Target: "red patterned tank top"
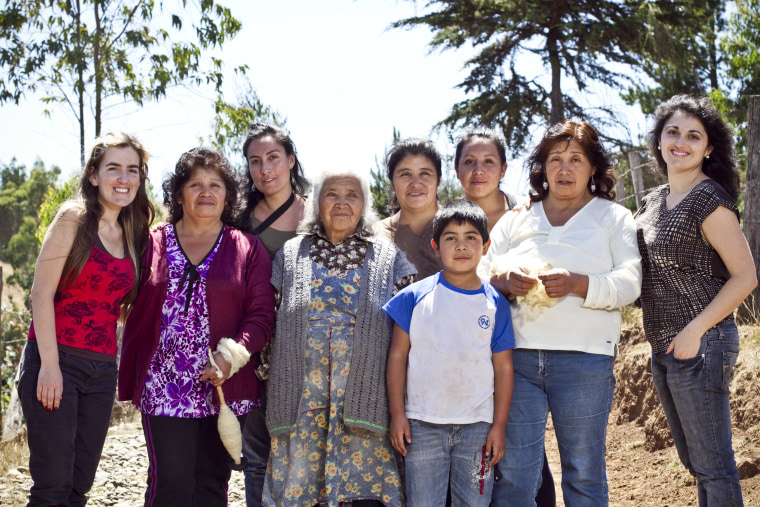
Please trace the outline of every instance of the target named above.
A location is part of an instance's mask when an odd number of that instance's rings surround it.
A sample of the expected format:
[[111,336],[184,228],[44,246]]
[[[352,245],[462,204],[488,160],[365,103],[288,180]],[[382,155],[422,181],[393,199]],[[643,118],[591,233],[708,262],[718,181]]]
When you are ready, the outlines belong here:
[[[120,302],[131,290],[134,280],[134,270],[129,258],[119,259],[112,256],[102,246],[94,245],[91,254],[74,283],[59,292],[54,299],[56,335],[58,344],[88,351],[115,356],[117,351],[116,323],[120,314]],[[33,321],[29,333],[29,339],[36,339]]]

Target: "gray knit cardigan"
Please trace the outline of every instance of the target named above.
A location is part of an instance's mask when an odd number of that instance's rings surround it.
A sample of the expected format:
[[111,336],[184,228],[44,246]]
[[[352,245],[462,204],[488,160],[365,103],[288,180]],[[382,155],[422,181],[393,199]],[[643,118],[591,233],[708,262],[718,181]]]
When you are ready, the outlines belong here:
[[[392,331],[392,321],[382,309],[382,305],[392,297],[395,283],[405,276],[416,273],[415,269],[393,242],[375,236],[371,239],[361,270],[361,283],[350,370],[345,394],[343,419],[345,426],[386,434],[389,429],[389,411],[385,372]],[[266,423],[271,435],[286,434],[296,429],[299,404],[303,389],[305,345],[309,328],[308,319],[308,307],[311,291],[311,259],[309,253],[311,236],[299,236],[286,242],[273,261],[272,283],[282,296],[282,302],[277,313],[276,332],[272,342],[272,356],[269,381]]]

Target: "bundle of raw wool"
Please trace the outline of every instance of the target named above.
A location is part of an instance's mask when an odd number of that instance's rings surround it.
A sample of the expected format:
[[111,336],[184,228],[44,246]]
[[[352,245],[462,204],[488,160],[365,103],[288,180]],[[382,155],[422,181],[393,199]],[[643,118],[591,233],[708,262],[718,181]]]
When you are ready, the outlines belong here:
[[[529,320],[534,320],[543,314],[544,310],[555,305],[558,299],[549,297],[542,282],[538,281],[528,292],[525,296],[516,296],[515,301],[521,314]],[[528,274],[534,275],[552,269],[551,265],[536,257],[521,256],[518,263],[518,267]],[[515,259],[506,255],[501,255],[494,258],[491,267],[491,276],[498,275],[506,272],[515,265]]]

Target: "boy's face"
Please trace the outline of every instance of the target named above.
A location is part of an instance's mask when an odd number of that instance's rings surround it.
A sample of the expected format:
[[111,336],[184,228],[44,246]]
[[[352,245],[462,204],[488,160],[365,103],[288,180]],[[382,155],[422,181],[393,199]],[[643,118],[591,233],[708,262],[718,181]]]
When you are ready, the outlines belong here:
[[433,239],[431,243],[438,257],[440,257],[445,270],[454,273],[460,273],[475,272],[482,257],[486,252],[490,244],[490,240],[484,244],[481,236],[476,227],[466,221],[460,224],[452,221],[443,229],[438,246]]

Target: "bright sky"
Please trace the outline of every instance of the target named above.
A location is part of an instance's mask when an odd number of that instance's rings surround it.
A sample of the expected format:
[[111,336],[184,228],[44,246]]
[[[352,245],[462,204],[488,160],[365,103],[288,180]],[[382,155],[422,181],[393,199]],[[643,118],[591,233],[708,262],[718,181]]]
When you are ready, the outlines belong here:
[[[232,69],[244,63],[250,66],[249,76],[261,100],[284,116],[307,174],[330,165],[374,168],[376,157],[381,161],[395,126],[403,136],[429,136],[432,125],[445,117],[452,105],[464,98],[464,93],[454,87],[465,78],[464,63],[471,54],[471,49],[429,53],[430,31],[423,26],[410,31],[387,28],[392,22],[415,14],[425,3],[397,0],[289,0],[285,1],[243,0],[221,0],[243,24],[242,32],[224,46],[223,54],[229,87],[225,87],[228,101],[234,101],[235,91]],[[102,131],[123,130],[135,134],[151,151],[150,178],[157,188],[181,154],[211,134],[214,94],[200,90],[174,89],[166,100],[147,104],[141,109],[132,103],[106,113]],[[29,169],[38,157],[48,166],[59,165],[65,176],[79,170],[78,126],[69,110],[58,105],[50,118],[43,117],[43,105],[33,96],[18,105],[2,105],[0,127],[0,163],[9,163],[14,156]],[[521,161],[511,161],[504,186],[511,191],[524,191],[521,176]],[[443,155],[452,154],[455,148],[441,136],[434,138]]]

